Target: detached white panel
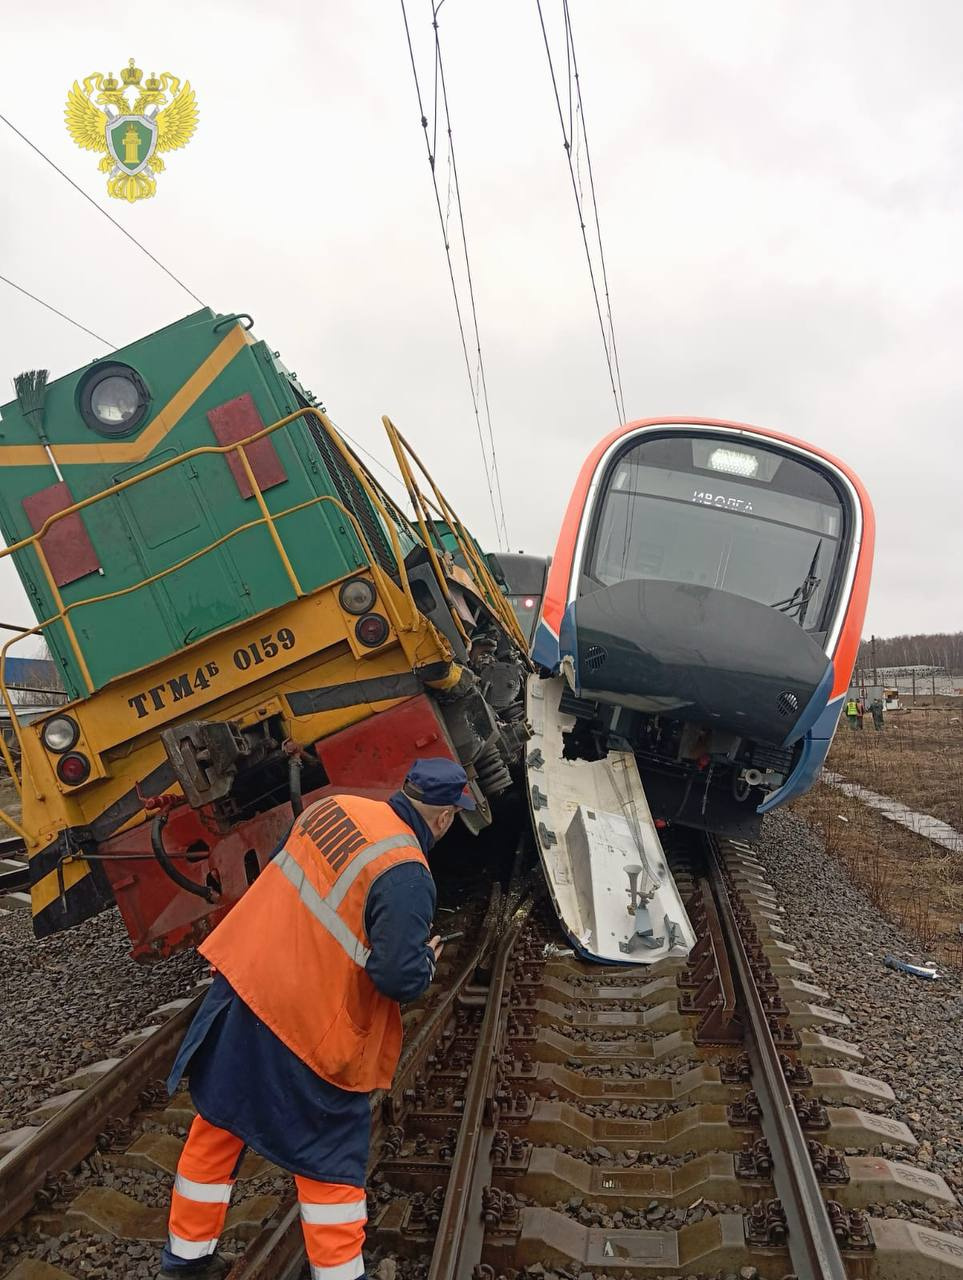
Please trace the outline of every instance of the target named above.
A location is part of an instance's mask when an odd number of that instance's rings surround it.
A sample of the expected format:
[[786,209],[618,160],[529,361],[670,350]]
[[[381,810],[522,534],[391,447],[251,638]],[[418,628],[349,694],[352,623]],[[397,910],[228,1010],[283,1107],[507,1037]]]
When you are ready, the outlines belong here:
[[527,781],[535,834],[550,892],[564,929],[581,952],[599,961],[650,964],[668,955],[686,956],[696,938],[665,860],[632,752],[612,752],[602,761],[570,761],[562,759],[562,734],[570,729],[575,719],[558,711],[566,680],[560,676],[544,681],[533,675],[528,684],[528,716],[535,733],[527,748]]

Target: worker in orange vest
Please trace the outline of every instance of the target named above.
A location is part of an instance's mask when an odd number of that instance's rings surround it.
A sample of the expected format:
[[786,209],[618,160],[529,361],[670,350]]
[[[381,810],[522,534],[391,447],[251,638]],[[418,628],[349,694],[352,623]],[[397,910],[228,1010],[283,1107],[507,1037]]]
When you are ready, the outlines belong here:
[[217,975],[182,1044],[168,1082],[171,1093],[187,1070],[197,1112],[178,1164],[159,1278],[222,1277],[231,1268],[215,1253],[242,1157],[247,1147],[295,1175],[311,1280],[357,1280],[364,1275],[365,1176],[370,1132],[369,1093],[390,1086],[403,1043],[399,1003],[416,999],[428,988],[443,948],[439,936],[430,936],[437,895],[425,855],[450,827],[458,810],[476,808],[463,767],[449,759],[416,760],[399,791],[385,803],[350,795],[329,795],[306,808],[252,887],[198,949],[213,965]]

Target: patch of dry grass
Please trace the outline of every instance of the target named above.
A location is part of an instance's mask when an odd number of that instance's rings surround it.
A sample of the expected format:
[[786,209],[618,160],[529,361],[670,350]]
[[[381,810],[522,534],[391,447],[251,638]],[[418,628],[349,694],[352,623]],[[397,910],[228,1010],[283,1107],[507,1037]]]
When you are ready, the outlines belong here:
[[[822,834],[828,855],[837,858],[878,909],[902,930],[918,939],[921,957],[963,966],[963,939],[958,930],[963,921],[963,856],[946,851],[883,817],[875,810],[825,784],[820,784],[791,806],[795,812]],[[835,761],[838,770],[880,792],[886,790],[877,777],[858,777]],[[905,794],[899,798],[910,803]]]
[[875,732],[870,714],[864,716],[864,731],[852,730],[844,723],[839,728],[828,758],[827,767],[872,790],[898,800],[917,811],[934,815],[963,832],[963,700],[957,698],[955,707],[919,707],[885,714],[883,731]]

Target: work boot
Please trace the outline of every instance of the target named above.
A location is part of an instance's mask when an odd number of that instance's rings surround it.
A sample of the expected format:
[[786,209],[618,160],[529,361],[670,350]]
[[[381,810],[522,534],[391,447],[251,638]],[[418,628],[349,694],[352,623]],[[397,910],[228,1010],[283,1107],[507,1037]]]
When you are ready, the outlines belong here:
[[187,1262],[183,1265],[175,1267],[161,1265],[161,1269],[157,1272],[157,1280],[223,1280],[232,1268],[233,1262],[216,1254],[194,1261]]

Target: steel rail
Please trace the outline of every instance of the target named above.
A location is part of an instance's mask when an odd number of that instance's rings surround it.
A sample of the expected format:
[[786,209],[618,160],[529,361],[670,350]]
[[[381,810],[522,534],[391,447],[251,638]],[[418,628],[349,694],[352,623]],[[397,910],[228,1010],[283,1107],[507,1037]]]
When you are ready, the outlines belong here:
[[380,1101],[388,1102],[414,1082],[414,1076],[428,1056],[437,1032],[493,942],[503,917],[504,903],[500,885],[492,885],[487,909],[470,955],[452,982],[443,991],[403,1049],[394,1080],[389,1091],[373,1095],[373,1107]]
[[23,838],[18,836],[0,838],[0,857],[6,857],[10,855],[19,856],[26,856],[26,844]]
[[297,1280],[302,1275],[305,1257],[299,1205],[296,1199],[287,1199],[277,1216],[247,1246],[243,1255],[231,1268],[226,1280]]
[[21,868],[0,873],[0,895],[15,892],[21,892],[30,888],[30,868],[26,864]]
[[121,1116],[125,1118],[136,1108],[139,1095],[151,1080],[167,1074],[183,1033],[205,997],[198,996],[169,1019],[89,1088],[40,1127],[37,1133],[11,1152],[0,1164],[0,1233],[8,1231],[29,1211],[36,1195],[50,1175],[72,1168],[95,1147],[97,1139],[109,1120]]
[[[0,873],[0,894],[22,891],[29,888],[30,882],[30,871],[29,864],[25,862],[22,866],[16,867]],[[26,843],[21,837],[0,838],[0,859],[26,857]]]
[[[463,1113],[427,1280],[464,1280],[481,1260],[481,1250],[484,1243],[484,1225],[481,1214],[481,1190],[492,1174],[488,1157],[495,1126],[492,1107],[499,1046],[499,1034],[505,1028],[507,1009],[502,1007],[506,992],[508,964],[519,935],[530,914],[535,899],[528,897],[516,908],[502,935],[495,955],[484,1016],[465,1094]],[[477,1211],[469,1220],[470,1205]]]
[[807,1280],[847,1280],[847,1272],[808,1151],[808,1143],[796,1113],[760,991],[755,981],[712,836],[705,839],[708,873],[731,958],[733,971],[745,1013],[748,1036],[746,1048],[752,1070],[752,1080],[762,1109],[763,1130],[773,1153],[772,1179],[786,1215],[788,1231],[787,1246],[795,1273]]

